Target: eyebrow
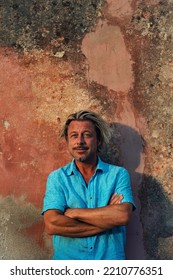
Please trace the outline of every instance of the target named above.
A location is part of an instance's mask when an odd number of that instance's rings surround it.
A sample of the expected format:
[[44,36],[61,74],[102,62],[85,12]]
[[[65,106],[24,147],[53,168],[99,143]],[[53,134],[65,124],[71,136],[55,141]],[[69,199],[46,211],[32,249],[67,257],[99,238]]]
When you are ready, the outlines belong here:
[[[93,133],[91,130],[85,129],[87,130],[85,130],[81,133],[87,133],[85,132]],[[78,132],[77,131],[73,131],[69,133],[70,135],[74,133],[78,134]]]

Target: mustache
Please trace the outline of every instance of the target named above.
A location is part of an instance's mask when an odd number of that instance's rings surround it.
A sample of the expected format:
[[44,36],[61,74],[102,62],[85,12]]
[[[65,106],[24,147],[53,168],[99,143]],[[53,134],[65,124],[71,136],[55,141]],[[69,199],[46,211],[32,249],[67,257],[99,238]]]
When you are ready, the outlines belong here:
[[88,147],[84,145],[79,145],[75,147],[73,147],[73,150],[88,150]]

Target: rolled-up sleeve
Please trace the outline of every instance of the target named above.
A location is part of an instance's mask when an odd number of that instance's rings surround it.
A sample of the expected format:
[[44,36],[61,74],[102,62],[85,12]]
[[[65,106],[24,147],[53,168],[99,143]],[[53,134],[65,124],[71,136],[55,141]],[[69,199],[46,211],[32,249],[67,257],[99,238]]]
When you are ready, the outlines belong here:
[[133,210],[137,209],[133,198],[131,184],[130,177],[128,172],[125,168],[121,168],[121,169],[117,177],[117,179],[115,191],[116,192],[123,195],[123,198],[122,203],[124,202],[128,202],[132,204],[133,206]]
[[53,172],[49,174],[46,185],[46,190],[43,202],[43,208],[41,213],[44,214],[47,210],[51,210],[55,209],[64,212],[67,206],[66,205],[66,201],[62,186],[59,179],[60,179],[56,171]]

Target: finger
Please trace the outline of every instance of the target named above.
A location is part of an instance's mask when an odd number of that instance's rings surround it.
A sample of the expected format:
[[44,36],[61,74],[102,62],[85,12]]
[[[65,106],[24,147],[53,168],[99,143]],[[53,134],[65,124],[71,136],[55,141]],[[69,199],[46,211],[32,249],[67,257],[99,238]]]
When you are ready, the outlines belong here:
[[110,201],[110,205],[115,204],[120,204],[123,198],[123,195],[122,194],[118,195],[117,194],[113,194]]
[[118,195],[119,194],[115,193],[111,196],[110,201],[111,201],[117,197]]

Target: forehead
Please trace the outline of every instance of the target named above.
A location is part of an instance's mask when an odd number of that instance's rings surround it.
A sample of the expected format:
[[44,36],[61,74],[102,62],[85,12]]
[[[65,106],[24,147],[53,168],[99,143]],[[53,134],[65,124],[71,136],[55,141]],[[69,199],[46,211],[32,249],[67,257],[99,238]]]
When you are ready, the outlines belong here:
[[71,131],[75,131],[78,132],[87,130],[91,131],[95,131],[95,127],[92,121],[88,121],[88,120],[83,121],[73,120],[69,125],[68,129],[68,133],[73,132]]

